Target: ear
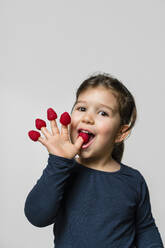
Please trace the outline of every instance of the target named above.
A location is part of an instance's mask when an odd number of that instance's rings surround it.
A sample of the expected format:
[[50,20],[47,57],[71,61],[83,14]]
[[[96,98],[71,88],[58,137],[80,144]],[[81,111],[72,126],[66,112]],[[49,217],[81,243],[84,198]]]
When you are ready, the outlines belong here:
[[126,131],[129,127],[129,125],[123,125],[119,130],[117,134],[115,139],[115,143],[119,143],[123,141],[124,141],[124,140],[129,134],[131,130]]

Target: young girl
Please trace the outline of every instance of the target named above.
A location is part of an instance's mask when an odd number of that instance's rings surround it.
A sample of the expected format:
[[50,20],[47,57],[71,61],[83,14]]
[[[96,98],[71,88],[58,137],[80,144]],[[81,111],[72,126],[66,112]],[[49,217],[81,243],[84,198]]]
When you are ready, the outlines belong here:
[[[163,248],[162,240],[151,211],[150,199],[148,187],[144,178],[138,170],[122,163],[121,163],[124,147],[124,140],[129,134],[135,123],[137,115],[135,102],[134,98],[127,88],[117,79],[105,73],[92,75],[81,84],[76,93],[76,101],[71,112],[71,122],[68,127],[62,124],[60,133],[55,119],[50,122],[52,134],[45,126],[40,129],[45,138],[40,137],[38,141],[46,147],[49,153],[48,163],[42,175],[28,195],[25,204],[25,214],[30,223],[38,227],[43,227],[53,224],[54,240],[54,244],[56,248],[131,248],[135,247],[142,248]],[[90,137],[89,141],[86,145],[79,133],[80,132],[89,132]]]

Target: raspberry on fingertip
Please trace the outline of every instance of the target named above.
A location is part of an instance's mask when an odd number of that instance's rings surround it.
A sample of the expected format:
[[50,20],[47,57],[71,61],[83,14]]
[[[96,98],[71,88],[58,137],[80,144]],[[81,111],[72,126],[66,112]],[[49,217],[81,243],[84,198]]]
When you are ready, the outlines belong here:
[[55,111],[51,108],[47,109],[47,118],[49,121],[57,119],[57,115]]
[[42,127],[46,127],[46,122],[44,120],[40,119],[36,119],[35,122],[35,124],[37,129],[41,130]]
[[66,126],[71,122],[71,118],[69,114],[67,113],[69,112],[65,112],[61,115],[60,119],[60,123]]
[[32,130],[28,132],[28,136],[29,136],[31,140],[36,141],[37,141],[40,136],[40,133],[37,131]]
[[85,144],[86,143],[89,141],[90,136],[86,133],[80,132],[78,136],[79,137],[80,135],[83,139]]

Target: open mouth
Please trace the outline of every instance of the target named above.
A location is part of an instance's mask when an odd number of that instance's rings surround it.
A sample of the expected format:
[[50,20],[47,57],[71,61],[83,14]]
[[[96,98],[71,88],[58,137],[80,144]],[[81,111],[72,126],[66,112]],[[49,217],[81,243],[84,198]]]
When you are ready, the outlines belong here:
[[83,149],[87,148],[94,142],[95,138],[95,136],[90,136],[90,137],[87,143],[84,143],[82,146]]
[[79,131],[78,129],[78,135],[81,133],[85,133],[88,137],[89,138],[85,141],[84,142],[82,148],[87,148],[88,147],[93,143],[95,136],[94,134],[86,130],[84,130],[80,129]]

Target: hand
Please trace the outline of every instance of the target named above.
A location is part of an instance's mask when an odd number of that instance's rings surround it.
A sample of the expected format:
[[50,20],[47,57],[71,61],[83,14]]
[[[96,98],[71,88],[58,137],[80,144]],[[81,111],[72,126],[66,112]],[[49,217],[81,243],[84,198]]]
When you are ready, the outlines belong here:
[[[76,144],[72,144],[69,138],[69,134],[68,127],[66,124],[64,126],[61,122],[61,134],[60,134],[55,118],[54,120],[50,120],[49,118],[52,134],[46,127],[46,125],[40,128],[41,131],[45,138],[42,138],[41,135],[38,139],[38,141],[46,147],[49,153],[55,155],[60,156],[71,159],[72,158],[74,158],[76,154],[78,154],[84,141],[82,137],[80,135],[77,139],[75,143]],[[62,119],[61,117],[60,120]]]

